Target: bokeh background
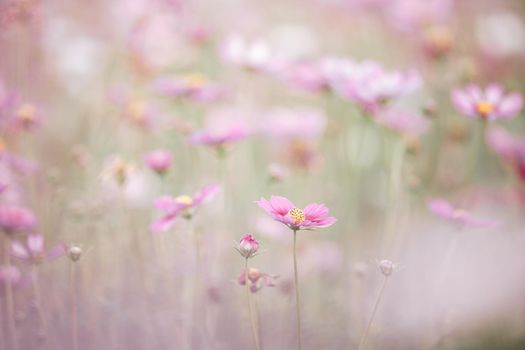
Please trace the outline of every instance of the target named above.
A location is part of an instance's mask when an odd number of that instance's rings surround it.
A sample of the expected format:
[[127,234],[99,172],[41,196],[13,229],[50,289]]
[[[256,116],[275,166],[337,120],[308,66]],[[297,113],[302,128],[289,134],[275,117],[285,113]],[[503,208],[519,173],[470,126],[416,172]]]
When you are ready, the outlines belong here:
[[[275,277],[275,286],[264,286],[251,296],[256,311],[262,349],[295,349],[296,339],[291,230],[273,220],[254,203],[261,197],[282,194],[301,208],[312,202],[324,202],[338,221],[327,229],[297,233],[304,349],[357,349],[384,279],[377,262],[386,258],[397,264],[386,285],[364,349],[525,349],[524,141],[517,141],[511,156],[508,138],[498,143],[497,132],[525,136],[525,121],[522,109],[512,117],[492,120],[466,116],[453,103],[450,93],[469,84],[500,84],[506,92],[522,93],[525,86],[525,4],[518,0],[266,0],[262,1],[138,0],[0,0],[0,216],[2,235],[0,346],[4,349],[254,349],[244,287],[237,282],[245,261],[234,249],[243,233],[252,233],[261,243],[259,255],[250,260],[249,265]],[[195,209],[191,220],[180,217],[166,233],[151,233],[150,224],[162,215],[152,204],[160,195],[193,195],[210,182],[221,185],[220,194]],[[59,258],[27,263],[12,256],[12,242],[24,242],[32,232],[42,233],[49,248],[62,243],[67,251]],[[347,73],[344,60],[379,64],[383,71],[352,86],[352,94],[344,94],[344,77],[362,72]],[[27,230],[9,230],[13,217],[5,214],[11,205],[32,210],[38,222]],[[160,176],[143,157],[159,148],[171,154],[174,163]],[[240,136],[213,144],[192,141],[200,129],[216,135],[233,130]],[[427,205],[432,198],[444,198],[457,209],[449,215],[432,212]],[[486,225],[464,223],[465,213],[496,224]],[[355,97],[356,93],[379,96],[372,106]],[[80,260],[70,254],[72,245],[81,249]],[[397,81],[406,73],[415,79]],[[384,78],[387,71],[400,76]]]

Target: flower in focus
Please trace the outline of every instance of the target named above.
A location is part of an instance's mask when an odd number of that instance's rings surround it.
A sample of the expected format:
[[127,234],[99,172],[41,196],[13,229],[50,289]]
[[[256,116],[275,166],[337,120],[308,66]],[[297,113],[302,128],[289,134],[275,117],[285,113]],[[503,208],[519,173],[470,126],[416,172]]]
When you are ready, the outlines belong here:
[[31,230],[37,225],[37,220],[35,216],[32,211],[27,208],[21,206],[11,205],[0,205],[0,228],[4,230],[7,233],[11,233],[19,231],[26,231]]
[[195,209],[202,204],[214,198],[220,189],[220,186],[216,184],[211,184],[204,187],[192,197],[186,195],[182,195],[177,197],[173,197],[166,195],[160,197],[154,202],[154,207],[165,213],[165,215],[151,224],[150,228],[152,232],[165,232],[170,228],[177,217],[181,216],[187,219],[191,219],[193,217]]
[[23,244],[18,241],[13,241],[11,244],[11,253],[14,257],[31,264],[38,264],[60,257],[66,253],[66,245],[62,244],[58,244],[48,250],[45,249],[44,244],[44,239],[42,235],[33,233],[28,235],[26,242]]
[[247,259],[255,256],[259,248],[259,242],[250,234],[245,234],[240,240],[238,247],[236,247],[236,249],[241,255],[242,256]]
[[523,107],[523,99],[521,94],[515,92],[505,95],[502,87],[497,84],[490,84],[484,89],[472,84],[460,89],[453,89],[451,97],[453,102],[457,109],[466,116],[470,118],[479,118],[491,121],[499,119],[513,118]]
[[247,274],[244,268],[238,278],[238,283],[243,286],[246,285],[246,277],[247,277],[251,293],[255,293],[263,287],[275,287],[275,281],[278,277],[278,276],[265,273],[261,272],[255,268],[249,268]]
[[475,217],[469,212],[465,210],[458,208],[453,207],[449,202],[443,199],[432,199],[427,202],[428,209],[440,217],[451,221],[461,226],[465,226],[483,228],[491,228],[497,226],[498,222],[490,220],[479,219]]
[[147,166],[160,175],[164,175],[168,171],[172,164],[172,155],[167,151],[162,149],[158,149],[148,153],[144,156],[144,160]]
[[294,231],[303,230],[309,230],[328,227],[335,223],[336,219],[329,215],[329,210],[324,204],[312,203],[308,205],[303,209],[298,208],[287,198],[279,196],[271,196],[270,201],[263,198],[255,202],[275,220],[284,224]]

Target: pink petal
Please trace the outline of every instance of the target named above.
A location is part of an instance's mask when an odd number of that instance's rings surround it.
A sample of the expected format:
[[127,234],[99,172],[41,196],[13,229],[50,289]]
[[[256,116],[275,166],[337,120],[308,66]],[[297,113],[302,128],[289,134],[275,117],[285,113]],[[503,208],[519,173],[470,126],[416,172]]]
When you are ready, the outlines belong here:
[[453,216],[454,209],[450,203],[445,200],[441,199],[432,199],[427,202],[427,205],[430,210],[434,213],[438,215],[443,217],[450,218]]
[[471,117],[475,115],[474,107],[474,103],[471,97],[461,90],[454,90],[452,93],[451,97],[454,104],[459,111],[467,116],[471,116]]
[[286,215],[289,211],[295,207],[293,203],[288,199],[284,197],[278,196],[271,196],[270,200],[271,208],[272,206],[274,212],[280,215]]
[[42,235],[40,234],[30,234],[27,239],[27,245],[30,251],[33,255],[37,255],[42,253],[44,249],[44,239]]
[[153,233],[166,232],[170,228],[177,217],[179,212],[168,215],[167,215],[158,220],[154,222],[150,225],[150,229]]
[[154,205],[155,208],[165,211],[169,211],[174,209],[178,207],[180,204],[172,197],[167,195],[159,197],[155,200]]
[[62,243],[60,244],[58,244],[50,249],[48,252],[46,257],[49,259],[55,259],[62,256],[66,253],[67,249],[67,245]]
[[316,221],[323,218],[327,216],[329,211],[327,207],[323,204],[313,203],[311,203],[303,209],[304,215],[305,213],[305,218],[310,221]]
[[209,184],[201,189],[194,197],[193,200],[193,206],[198,205],[206,201],[213,199],[218,193],[221,189],[221,186],[217,184]]
[[521,94],[517,93],[512,93],[504,98],[498,106],[497,109],[497,114],[502,117],[506,117],[509,118],[515,116],[523,107],[523,98]]
[[17,241],[13,241],[11,244],[11,254],[15,257],[22,260],[27,260],[31,257],[25,246],[21,244],[21,243]]
[[501,100],[503,96],[503,88],[498,84],[490,84],[485,90],[485,96],[486,100],[494,105],[498,105]]

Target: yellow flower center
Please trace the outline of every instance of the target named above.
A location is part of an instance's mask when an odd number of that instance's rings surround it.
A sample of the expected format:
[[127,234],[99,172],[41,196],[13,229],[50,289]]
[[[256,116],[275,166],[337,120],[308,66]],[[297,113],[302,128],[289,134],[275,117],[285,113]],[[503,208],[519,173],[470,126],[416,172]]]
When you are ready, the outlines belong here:
[[30,122],[34,120],[35,118],[35,109],[32,105],[28,104],[24,104],[17,110],[16,114],[17,118],[21,119],[24,122]]
[[113,173],[116,179],[117,183],[121,185],[125,183],[128,177],[128,175],[130,168],[126,162],[120,159],[118,159],[114,161],[113,168]]
[[140,121],[145,118],[144,117],[146,110],[146,103],[143,101],[139,100],[135,100],[130,102],[127,107],[127,113],[132,121]]
[[476,110],[481,116],[485,117],[492,113],[494,110],[494,106],[492,103],[482,100],[484,101],[479,101],[476,105]]
[[294,224],[298,225],[302,223],[305,220],[305,216],[304,211],[298,208],[294,208],[290,210],[288,214],[293,220]]
[[198,88],[202,86],[203,86],[207,79],[206,78],[203,74],[199,73],[193,73],[185,76],[184,75],[184,80],[190,88]]
[[191,205],[193,201],[193,200],[190,196],[186,195],[182,195],[175,198],[175,199],[178,203],[187,205]]

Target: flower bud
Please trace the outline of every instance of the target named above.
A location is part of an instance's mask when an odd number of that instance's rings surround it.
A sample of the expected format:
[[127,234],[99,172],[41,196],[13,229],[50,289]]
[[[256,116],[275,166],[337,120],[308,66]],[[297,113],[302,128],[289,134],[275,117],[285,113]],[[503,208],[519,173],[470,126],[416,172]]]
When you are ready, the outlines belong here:
[[241,239],[237,248],[237,249],[241,255],[245,258],[250,258],[254,256],[258,250],[259,248],[259,242],[250,234],[245,234]]
[[82,249],[79,247],[74,245],[69,248],[68,253],[69,258],[74,262],[78,261],[80,258],[82,254]]
[[396,267],[396,265],[390,260],[388,260],[384,259],[386,260],[381,260],[378,265],[382,274],[386,277],[390,276]]
[[145,163],[149,167],[159,175],[164,175],[168,171],[172,164],[172,156],[168,151],[159,149],[151,152],[147,154],[144,158]]

